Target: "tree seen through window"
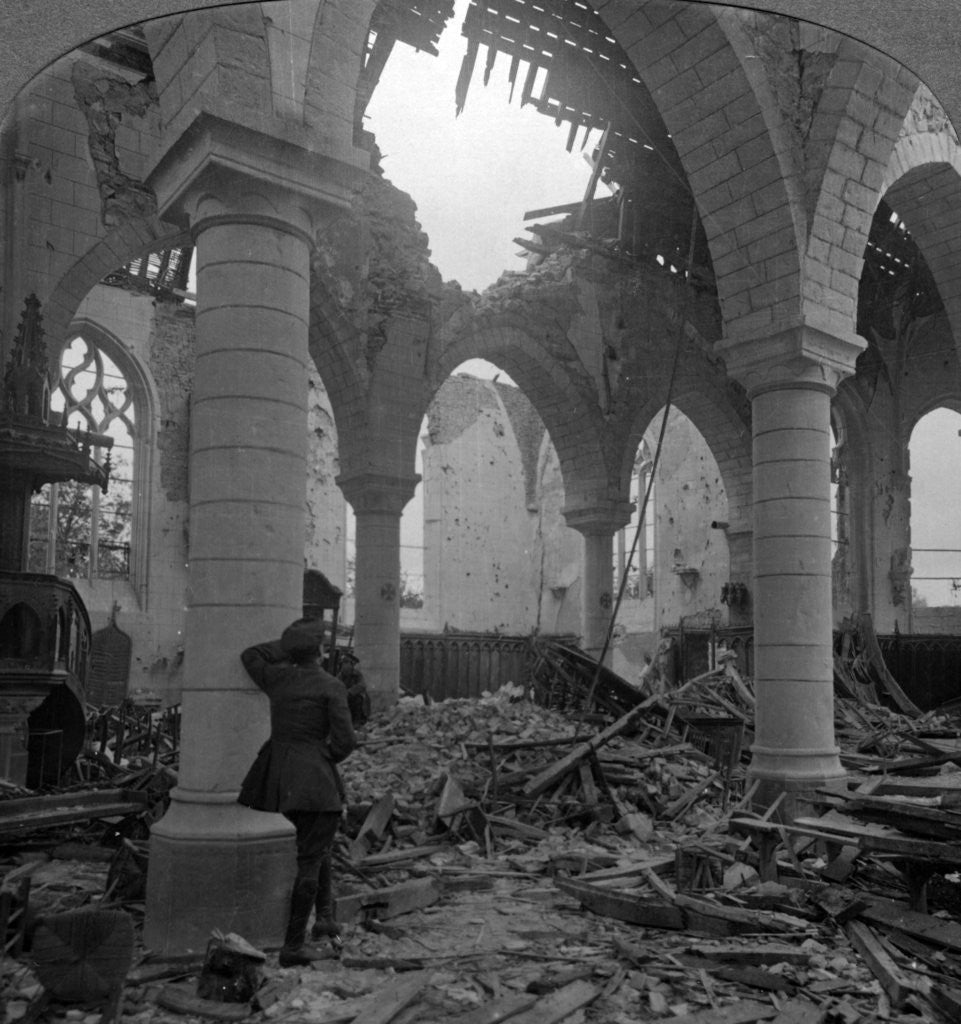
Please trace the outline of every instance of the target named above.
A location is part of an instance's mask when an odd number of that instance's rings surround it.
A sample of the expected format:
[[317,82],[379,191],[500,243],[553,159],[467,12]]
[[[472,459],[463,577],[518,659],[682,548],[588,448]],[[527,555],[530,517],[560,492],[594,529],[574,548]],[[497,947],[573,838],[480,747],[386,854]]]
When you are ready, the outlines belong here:
[[59,379],[51,397],[51,408],[71,428],[109,435],[115,441],[110,452],[111,472],[107,490],[74,481],[46,485],[33,499],[31,509],[30,571],[51,573],[68,578],[129,577],[136,415],[131,389],[119,366],[98,346],[79,334],[64,348]]

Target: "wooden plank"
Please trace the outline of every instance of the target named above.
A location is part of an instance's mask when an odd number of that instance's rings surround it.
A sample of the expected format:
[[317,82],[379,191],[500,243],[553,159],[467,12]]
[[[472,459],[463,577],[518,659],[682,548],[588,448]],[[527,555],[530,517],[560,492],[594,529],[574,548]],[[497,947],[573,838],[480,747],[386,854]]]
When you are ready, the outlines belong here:
[[675,858],[672,854],[649,858],[634,863],[617,867],[606,868],[586,873],[580,876],[578,880],[584,882],[591,882],[605,880],[626,878],[644,874],[648,869],[658,873],[668,873],[674,868]]
[[667,820],[672,820],[686,811],[693,805],[703,792],[720,779],[721,772],[715,772],[695,785],[667,807],[663,812],[661,816]]
[[872,823],[859,823],[831,813],[820,818],[797,817],[794,826],[784,826],[789,832],[799,829],[813,829],[829,836],[834,835],[841,839],[854,839],[862,850],[899,854],[911,858],[956,864],[961,863],[961,845],[952,845],[945,842],[918,839],[892,829]]
[[843,882],[848,878],[855,868],[855,863],[862,853],[859,847],[855,845],[844,845],[837,856],[832,859],[821,871],[822,877],[834,882]]
[[677,894],[674,899],[677,906],[690,914],[695,914],[702,918],[712,918],[726,922],[732,926],[732,930],[741,931],[760,932],[764,931],[782,933],[807,929],[807,923],[798,918],[794,918],[775,912],[723,905],[704,899],[699,899],[683,894]]
[[373,854],[364,858],[358,866],[364,868],[386,867],[409,860],[417,859],[430,856],[446,848],[446,844],[435,843],[393,850],[383,853]]
[[369,854],[373,843],[381,839],[388,825],[393,814],[395,802],[393,794],[388,792],[375,802],[369,811],[356,837],[349,846],[348,857],[351,863],[356,865]]
[[797,987],[794,982],[778,974],[773,973],[759,966],[745,965],[733,965],[711,969],[711,973],[722,980],[768,991],[783,992],[794,996]]
[[388,1024],[404,1009],[412,1003],[429,982],[433,972],[428,970],[409,973],[390,982],[376,993],[367,1008],[359,1013],[354,1020],[354,1024]]
[[796,946],[780,943],[766,943],[749,948],[742,946],[732,946],[703,943],[691,947],[693,952],[710,959],[726,963],[735,963],[755,965],[786,963],[794,965],[808,965],[812,954]]
[[124,816],[129,814],[142,812],[148,806],[149,796],[145,791],[117,789],[95,791],[83,791],[72,794],[54,794],[42,797],[16,798],[0,801],[0,836],[14,836],[34,830],[52,827],[72,822]]
[[[769,1004],[741,1000],[735,1004],[722,1007],[712,1007],[668,1018],[670,1024],[752,1024],[757,1021],[774,1019],[779,1013],[777,1008]],[[816,1018],[812,1016],[809,1020],[813,1022]]]
[[540,997],[536,994],[525,992],[504,996],[465,1014],[456,1016],[455,1024],[500,1024],[509,1018],[515,1018],[516,1014],[535,1006]]
[[441,897],[441,886],[436,878],[426,877],[363,893],[357,893],[338,898],[336,902],[335,917],[338,922],[348,923],[370,917],[380,920],[387,920],[433,904]]
[[870,927],[861,921],[851,921],[845,927],[845,931],[852,945],[861,955],[895,1008],[900,1008],[914,992],[923,992],[925,987],[920,984],[921,979],[914,980],[895,963]]
[[801,997],[797,997],[782,1005],[781,1009],[773,1020],[773,1024],[819,1024],[824,1020],[827,1011],[815,1005],[807,999]]
[[599,993],[599,989],[588,982],[580,980],[571,983],[539,1000],[535,1006],[511,1018],[512,1024],[555,1024],[593,1001]]
[[955,921],[948,921],[915,911],[895,903],[874,898],[868,893],[861,892],[861,896],[868,901],[868,906],[859,915],[861,919],[887,929],[896,929],[934,945],[961,952],[961,924]]
[[547,767],[523,786],[523,793],[529,797],[537,796],[547,790],[589,755],[626,730],[641,713],[657,701],[657,697],[653,696],[643,701],[590,740],[580,745],[564,757]]
[[950,989],[940,986],[934,986],[929,997],[931,1001],[944,1015],[947,1020],[957,1021],[961,1020],[961,989],[955,988]]
[[592,817],[597,818],[599,811],[599,798],[591,767],[587,761],[582,761],[578,766],[578,771],[583,797],[583,801],[587,806]]
[[682,911],[669,902],[642,898],[634,895],[615,892],[574,880],[555,877],[554,884],[557,888],[578,900],[593,913],[629,923],[672,930],[684,930],[685,920]]

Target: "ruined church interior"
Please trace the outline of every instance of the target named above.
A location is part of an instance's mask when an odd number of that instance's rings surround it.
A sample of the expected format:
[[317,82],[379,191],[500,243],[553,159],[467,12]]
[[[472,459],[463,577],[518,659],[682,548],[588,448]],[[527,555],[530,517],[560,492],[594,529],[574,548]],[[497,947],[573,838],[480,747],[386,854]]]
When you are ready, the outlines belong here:
[[[961,1011],[961,487],[956,470],[961,421],[961,69],[961,16],[950,1],[902,2],[631,0],[135,0],[47,0],[43,29],[17,10],[0,11],[0,372],[0,963],[0,1009],[9,1021],[287,1020],[385,1022],[948,1021]],[[332,856],[342,949],[299,971],[278,964],[296,866],[291,820],[237,803],[242,779],[271,732],[271,708],[239,656],[301,618],[318,624],[321,664],[364,704],[350,703],[357,748],[341,762],[343,815]],[[520,163],[514,117],[550,130],[551,157],[577,168],[572,187],[546,158],[491,255],[478,180]],[[404,66],[431,76],[444,58],[455,68],[417,118],[453,117],[429,145],[382,101],[405,96]],[[492,151],[475,151],[467,178],[437,177],[480,98],[499,103]],[[208,988],[212,944],[244,965],[245,991]],[[447,273],[447,246],[492,258],[495,270],[476,282]],[[461,207],[453,233],[431,211],[441,189]],[[415,171],[394,179],[406,143]],[[521,202],[519,183],[497,205]]]

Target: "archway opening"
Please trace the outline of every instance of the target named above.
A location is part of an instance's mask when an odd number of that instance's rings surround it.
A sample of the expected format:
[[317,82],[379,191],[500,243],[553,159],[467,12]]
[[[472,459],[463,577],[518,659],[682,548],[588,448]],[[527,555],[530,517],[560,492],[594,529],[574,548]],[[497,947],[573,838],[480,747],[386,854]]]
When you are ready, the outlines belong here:
[[[614,539],[614,585],[619,588],[622,571],[628,575],[615,623],[612,666],[627,678],[634,679],[655,654],[662,633],[697,630],[709,633],[728,625],[736,601],[728,586],[730,562],[727,538],[728,500],[720,469],[708,442],[693,421],[678,408],[670,408],[662,448],[657,452],[663,410],[654,416],[635,457],[630,496],[634,507],[631,521]],[[650,483],[650,494],[641,519],[645,491]],[[634,556],[628,561],[624,556],[634,546]]]
[[912,431],[909,446],[911,473],[911,493],[912,609],[915,632],[953,632],[961,623],[961,485],[956,473],[946,472],[946,465],[956,465],[961,444],[961,413],[941,406],[921,418]]

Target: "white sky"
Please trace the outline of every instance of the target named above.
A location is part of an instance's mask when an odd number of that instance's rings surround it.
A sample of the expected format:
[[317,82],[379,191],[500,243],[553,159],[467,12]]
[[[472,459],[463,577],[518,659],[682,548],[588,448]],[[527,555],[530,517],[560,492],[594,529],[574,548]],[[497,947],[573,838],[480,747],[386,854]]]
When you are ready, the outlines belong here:
[[455,119],[455,86],[466,44],[460,30],[469,0],[456,0],[455,11],[439,41],[439,57],[396,44],[369,105],[365,126],[376,135],[386,178],[413,197],[418,209],[418,219],[430,240],[433,262],[446,280],[458,280],[465,289],[483,290],[505,270],[523,271],[525,262],[514,254],[522,251],[511,239],[525,236],[523,215],[525,211],[582,200],[591,171],[580,149],[582,131],[572,153],[566,152],[568,125],[556,126],[552,119],[518,103],[521,85],[518,80],[513,101],[509,104],[508,57],[500,53],[486,88],[483,84],[484,49],[480,52],[463,112]]
[[[469,0],[456,0],[455,12],[440,39],[438,58],[396,44],[370,103],[365,124],[376,136],[386,177],[413,198],[421,226],[428,236],[433,260],[445,280],[458,280],[465,289],[483,290],[505,270],[524,270],[524,261],[514,237],[525,237],[525,211],[581,200],[591,172],[580,148],[581,133],[572,153],[566,153],[567,125],[556,126],[551,119],[519,104],[520,80],[509,103],[508,58],[500,54],[486,88],[483,83],[484,50],[479,53],[463,113],[455,118],[455,86],[466,44],[460,32]],[[913,543],[914,547],[961,548],[961,473],[945,473],[945,465],[958,466],[960,415],[941,409],[918,425],[911,442]],[[915,572],[918,577],[961,573],[961,554],[915,554]],[[405,559],[415,580],[421,573],[416,540],[410,533],[421,497],[420,487],[405,516]],[[914,587],[933,604],[956,604],[961,594],[952,592],[949,581],[915,580]],[[476,359],[460,369],[488,378],[495,368]]]

